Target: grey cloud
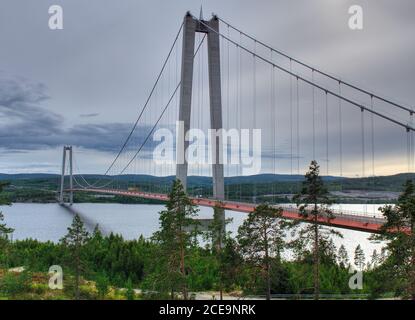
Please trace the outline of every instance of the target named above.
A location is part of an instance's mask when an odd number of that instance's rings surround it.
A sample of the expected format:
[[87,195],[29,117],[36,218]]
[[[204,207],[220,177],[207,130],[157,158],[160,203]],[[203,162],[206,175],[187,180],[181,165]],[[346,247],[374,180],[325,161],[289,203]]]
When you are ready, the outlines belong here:
[[80,114],[80,117],[83,118],[88,118],[95,117],[99,116],[99,113],[90,113],[86,114]]
[[[0,116],[3,123],[0,127],[0,141],[1,147],[11,153],[17,153],[46,148],[51,148],[65,144],[71,144],[75,146],[102,151],[115,152],[132,128],[130,123],[98,123],[78,124],[65,129],[63,117],[39,106],[47,98],[45,85],[18,79],[0,79]],[[145,135],[152,129],[147,126],[141,126],[132,137],[132,143],[127,149],[131,149],[143,140]]]

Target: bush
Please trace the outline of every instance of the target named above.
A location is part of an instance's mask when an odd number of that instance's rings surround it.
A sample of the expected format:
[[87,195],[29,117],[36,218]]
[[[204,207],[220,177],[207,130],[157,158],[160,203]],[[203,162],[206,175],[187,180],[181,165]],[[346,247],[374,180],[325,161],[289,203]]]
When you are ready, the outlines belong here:
[[18,274],[10,272],[5,273],[0,280],[0,291],[1,293],[11,297],[15,297],[19,294],[29,291],[30,287],[30,282],[31,278],[30,274],[26,271]]
[[108,277],[104,274],[99,274],[96,278],[96,288],[98,292],[98,295],[100,299],[105,299],[106,296],[109,292],[109,281]]
[[129,279],[127,282],[127,286],[125,291],[124,293],[127,300],[134,300],[135,298],[135,293],[132,284],[131,280]]

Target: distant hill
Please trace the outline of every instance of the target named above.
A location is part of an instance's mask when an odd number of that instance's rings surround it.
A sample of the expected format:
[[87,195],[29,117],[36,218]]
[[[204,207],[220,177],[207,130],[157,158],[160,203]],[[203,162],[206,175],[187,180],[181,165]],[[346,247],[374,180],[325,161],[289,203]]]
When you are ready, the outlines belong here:
[[58,178],[60,175],[56,174],[36,173],[31,173],[11,174],[6,174],[0,173],[0,180],[19,180],[38,179]]
[[[242,184],[255,182],[260,183],[287,182],[295,182],[302,181],[304,177],[301,175],[273,174],[257,174],[259,175],[226,177],[224,182],[227,184]],[[135,175],[131,174],[124,174],[126,175],[116,176],[117,180],[134,182],[138,183],[143,182],[164,183],[173,181],[176,176],[167,176],[163,177],[140,174]],[[6,174],[0,173],[0,180],[20,180],[43,179],[55,179],[61,176],[58,174],[33,173],[25,174],[27,173],[17,174]],[[207,185],[212,184],[212,178],[204,176],[188,176],[188,183],[192,184]],[[92,180],[104,178],[109,178],[107,176],[96,174],[84,174],[83,176]],[[330,176],[323,179],[333,180],[342,179],[339,177],[334,177]]]
[[[410,178],[415,179],[415,174],[405,173],[395,175],[359,178],[345,178],[334,176],[327,176],[322,178],[330,185],[341,185],[342,189],[356,189],[379,190],[400,191],[405,181]],[[226,185],[239,185],[260,184],[264,185],[273,184],[290,185],[297,184],[305,178],[301,175],[275,174],[257,174],[259,175],[226,177],[225,182]],[[149,175],[137,174],[127,174],[115,177],[117,180],[131,183],[144,184],[164,185],[173,181],[176,176],[169,176],[161,177]],[[31,173],[13,174],[0,174],[0,181],[27,181],[46,180],[52,183],[56,183],[60,176],[59,174]],[[212,183],[212,178],[204,176],[188,176],[188,186],[209,187]],[[108,179],[108,176],[93,174],[85,174],[84,177],[92,182],[98,179]]]

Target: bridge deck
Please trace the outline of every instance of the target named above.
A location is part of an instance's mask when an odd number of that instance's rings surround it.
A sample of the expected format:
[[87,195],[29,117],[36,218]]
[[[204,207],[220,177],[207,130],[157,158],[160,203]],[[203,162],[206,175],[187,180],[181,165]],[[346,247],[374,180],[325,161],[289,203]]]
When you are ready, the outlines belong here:
[[[378,217],[367,215],[363,213],[340,211],[333,211],[334,218],[330,219],[322,217],[318,219],[319,224],[365,232],[374,233],[379,233],[380,226],[386,221],[383,219]],[[104,194],[108,194],[135,197],[164,201],[168,201],[168,195],[164,194],[138,191],[119,190],[111,189],[99,189],[87,188],[85,189],[72,189],[72,191],[90,192]],[[229,201],[221,201],[220,204],[224,209],[229,210],[247,213],[254,211],[256,205],[248,203]],[[301,220],[307,222],[307,219],[299,215],[298,211],[296,208],[288,206],[283,206],[282,217],[293,220]],[[219,201],[207,198],[191,198],[194,204],[207,207],[213,207],[220,202]]]

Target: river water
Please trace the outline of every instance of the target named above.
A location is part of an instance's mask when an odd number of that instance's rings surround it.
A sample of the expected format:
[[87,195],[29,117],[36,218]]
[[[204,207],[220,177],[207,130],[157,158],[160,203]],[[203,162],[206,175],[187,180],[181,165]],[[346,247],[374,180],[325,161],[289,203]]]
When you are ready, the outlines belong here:
[[[86,226],[91,232],[97,223],[104,234],[112,232],[121,234],[126,239],[133,239],[140,236],[149,237],[158,229],[158,212],[165,208],[161,205],[127,204],[102,204],[83,203],[72,206],[80,215]],[[56,242],[65,235],[73,219],[73,214],[57,204],[44,204],[16,203],[11,206],[0,206],[0,210],[4,214],[7,225],[15,229],[13,239],[33,238],[42,241],[52,241]],[[368,240],[370,234],[356,231],[338,229],[343,235],[342,239],[334,239],[336,246],[344,245],[352,258],[355,247],[360,244],[369,258],[375,248],[379,252],[382,246]],[[232,222],[226,227],[234,234],[242,223],[247,214],[238,212],[226,211],[226,218],[232,218]],[[358,211],[364,211],[376,214],[379,205],[344,204],[340,205],[343,210]],[[212,208],[200,207],[199,218],[212,218]]]

